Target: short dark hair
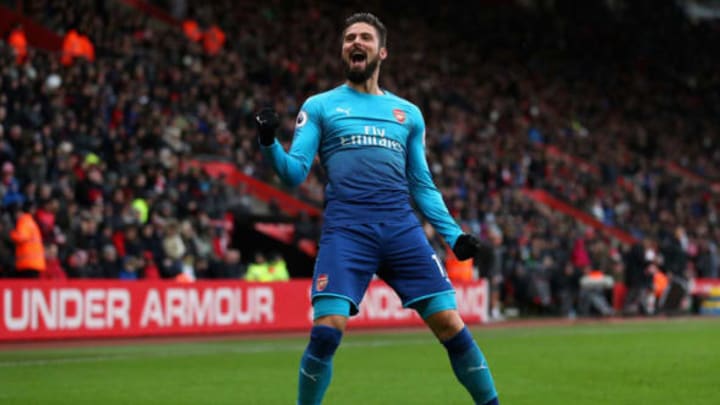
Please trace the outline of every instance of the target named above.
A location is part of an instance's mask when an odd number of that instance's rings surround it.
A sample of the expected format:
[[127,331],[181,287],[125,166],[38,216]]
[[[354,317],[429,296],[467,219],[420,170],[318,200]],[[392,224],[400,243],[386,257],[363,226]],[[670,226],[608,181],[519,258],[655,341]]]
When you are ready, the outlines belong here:
[[387,38],[387,31],[385,25],[381,22],[379,18],[373,14],[368,12],[359,12],[353,14],[346,19],[343,29],[343,36],[348,27],[356,23],[366,23],[374,27],[378,34],[379,39],[379,43],[381,47],[385,47]]

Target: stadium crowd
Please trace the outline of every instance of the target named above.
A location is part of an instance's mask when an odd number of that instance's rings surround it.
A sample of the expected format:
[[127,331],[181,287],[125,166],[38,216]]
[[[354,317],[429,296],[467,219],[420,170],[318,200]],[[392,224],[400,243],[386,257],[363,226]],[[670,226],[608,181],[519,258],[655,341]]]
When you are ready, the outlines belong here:
[[[552,11],[476,4],[461,13],[451,4],[423,11],[375,2],[372,6],[388,25],[390,58],[383,69],[382,86],[420,106],[427,123],[427,154],[433,176],[451,211],[464,228],[494,243],[497,257],[492,264],[478,263],[479,275],[491,279],[496,309],[502,305],[572,314],[582,293],[583,280],[596,270],[635,291],[651,292],[657,268],[680,277],[717,277],[720,264],[717,194],[708,187],[718,176],[718,86],[717,55],[709,50],[718,37],[717,24],[691,24],[675,6],[638,4],[616,11],[593,1],[580,9],[564,1]],[[280,187],[258,152],[251,115],[268,102],[284,114],[281,139],[289,146],[296,113],[306,97],[342,82],[337,27],[350,9],[336,3],[292,8],[280,0],[258,8],[250,2],[216,1],[185,8],[157,1],[181,19],[197,21],[202,29],[219,28],[226,39],[220,52],[209,52],[202,41],[185,34],[180,27],[152,21],[147,15],[118,3],[85,0],[69,3],[49,1],[30,2],[24,13],[61,35],[72,29],[90,38],[95,48],[95,62],[77,57],[69,67],[61,64],[61,55],[31,49],[25,62],[17,65],[11,48],[3,41],[0,74],[0,194],[3,210],[0,274],[12,274],[14,215],[23,209],[33,212],[42,233],[50,275],[77,277],[144,278],[161,277],[239,277],[244,273],[238,251],[227,245],[226,213],[250,211],[244,191],[182,164],[189,156],[206,155],[234,162],[243,172]],[[626,231],[638,242],[625,245],[535,201],[522,192],[527,188],[541,189],[609,225]],[[294,195],[318,205],[322,203],[324,175],[318,164]],[[698,175],[691,179],[669,168],[673,162]],[[429,229],[428,234],[442,255],[447,251]],[[594,310],[604,314],[611,310],[599,304]]]

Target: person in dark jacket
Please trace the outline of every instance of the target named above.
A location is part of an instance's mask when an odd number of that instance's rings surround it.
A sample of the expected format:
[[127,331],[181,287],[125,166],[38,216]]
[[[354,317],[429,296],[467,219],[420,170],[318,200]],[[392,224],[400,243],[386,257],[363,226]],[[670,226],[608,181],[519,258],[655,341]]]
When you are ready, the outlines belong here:
[[652,291],[652,285],[653,277],[649,270],[649,266],[656,253],[652,250],[653,241],[647,238],[641,243],[637,243],[632,246],[627,254],[626,261],[626,273],[625,280],[628,292],[623,311],[627,315],[637,315],[642,311],[648,314],[647,297]]

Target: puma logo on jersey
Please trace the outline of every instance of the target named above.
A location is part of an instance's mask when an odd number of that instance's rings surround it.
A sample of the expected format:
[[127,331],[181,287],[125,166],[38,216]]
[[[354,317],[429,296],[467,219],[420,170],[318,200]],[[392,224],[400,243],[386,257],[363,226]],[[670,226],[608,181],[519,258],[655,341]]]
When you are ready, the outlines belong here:
[[336,112],[340,112],[346,114],[346,116],[350,116],[350,114],[351,108],[348,108],[344,109],[340,107],[337,107],[336,110]]

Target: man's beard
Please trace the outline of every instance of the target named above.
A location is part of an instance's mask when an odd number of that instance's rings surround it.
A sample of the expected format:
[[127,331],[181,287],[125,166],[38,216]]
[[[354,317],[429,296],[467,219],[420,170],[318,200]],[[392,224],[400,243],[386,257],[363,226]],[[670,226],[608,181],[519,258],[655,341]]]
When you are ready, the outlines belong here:
[[360,84],[366,82],[373,74],[378,66],[379,62],[379,58],[375,58],[374,60],[366,62],[366,67],[361,70],[355,70],[351,69],[351,62],[345,61],[344,60],[346,78],[351,82],[355,84]]

